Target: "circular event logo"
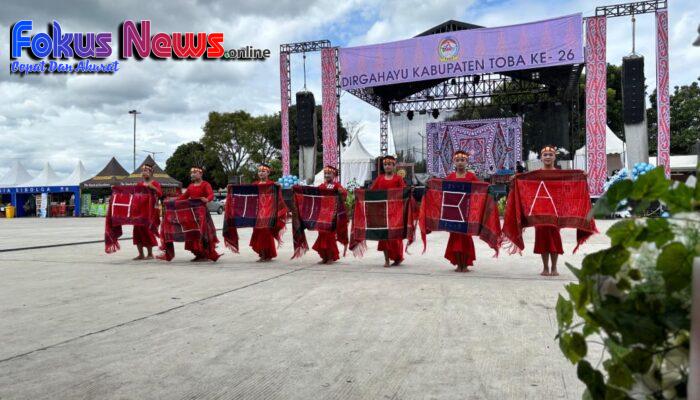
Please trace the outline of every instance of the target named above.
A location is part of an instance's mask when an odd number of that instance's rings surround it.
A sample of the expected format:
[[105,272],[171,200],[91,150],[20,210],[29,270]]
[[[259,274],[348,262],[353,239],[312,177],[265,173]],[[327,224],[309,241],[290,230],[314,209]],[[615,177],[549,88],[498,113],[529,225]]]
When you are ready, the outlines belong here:
[[457,60],[459,51],[459,43],[455,38],[451,37],[445,37],[439,42],[438,46],[438,50],[439,56],[441,61],[453,61]]

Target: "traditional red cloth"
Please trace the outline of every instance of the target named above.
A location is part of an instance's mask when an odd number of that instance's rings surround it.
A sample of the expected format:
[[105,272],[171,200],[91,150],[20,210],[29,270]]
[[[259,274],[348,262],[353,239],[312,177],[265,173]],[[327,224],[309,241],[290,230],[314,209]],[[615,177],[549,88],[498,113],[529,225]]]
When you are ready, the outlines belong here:
[[550,253],[557,254],[563,254],[562,240],[558,228],[550,226],[546,226],[535,226],[535,235],[534,254],[541,254]]
[[557,228],[577,228],[577,245],[574,252],[593,234],[597,232],[594,220],[590,214],[591,206],[587,180],[582,170],[547,170],[541,169],[534,171],[516,175],[512,182],[507,202],[503,230],[504,235],[513,245],[510,250],[511,254],[525,249],[521,233],[525,227],[546,225]]
[[[492,248],[497,256],[502,242],[502,236],[498,211],[495,201],[488,193],[488,183],[478,181],[475,175],[471,174],[459,179],[431,179],[427,182],[426,191],[421,204],[420,223],[425,252],[427,234],[433,231],[441,230],[451,232],[445,257],[453,263],[457,263],[457,253],[464,253],[466,258],[472,261],[475,259],[473,241],[463,239],[470,236],[477,235]],[[457,178],[453,173],[450,178]]]
[[[253,227],[250,245],[261,258],[273,258],[277,256],[276,249],[281,243],[286,224],[287,209],[283,199],[280,186],[270,181],[262,182],[258,181],[254,184],[242,185],[229,185],[228,190],[225,212],[224,235],[226,246],[237,254],[239,250],[239,240],[237,228],[248,227]],[[275,238],[278,242],[278,246],[275,246]]]
[[208,182],[203,181],[198,185],[190,184],[185,192],[177,199],[172,199],[165,201],[165,213],[161,227],[161,248],[164,252],[162,258],[170,261],[174,256],[174,249],[173,242],[185,242],[185,249],[191,251],[198,258],[206,258],[216,262],[221,255],[215,250],[218,239],[216,235],[216,229],[205,202],[199,199],[205,196],[210,202],[213,198],[213,191]]
[[345,245],[348,245],[348,220],[345,205],[345,200],[347,193],[337,181],[329,184],[323,183],[317,187],[301,186],[294,186],[293,232],[295,252],[292,258],[297,258],[304,254],[308,249],[305,233],[306,229],[318,231],[318,237],[313,247],[319,254],[324,261],[339,259],[339,253],[336,244],[336,240]]
[[359,189],[355,191],[355,205],[353,219],[352,235],[349,246],[355,256],[361,256],[366,249],[366,240],[378,240],[378,250],[387,252],[390,259],[399,262],[403,260],[403,239],[408,239],[408,246],[412,243],[415,237],[415,226],[418,215],[416,204],[413,198],[411,189],[405,188],[405,184],[400,176],[395,175],[390,179],[386,179],[384,175],[380,175],[369,190]]
[[[463,255],[464,261],[467,266],[472,266],[476,259],[474,243],[470,235],[454,232],[450,232],[449,237],[444,256],[453,265],[458,265],[460,255]],[[467,171],[464,177],[458,177],[456,172],[452,172],[445,178],[446,180],[461,181],[480,181],[474,173]]]
[[146,229],[154,234],[158,232],[157,227],[153,216],[157,199],[154,192],[150,189],[142,186],[113,186],[109,204],[105,220],[105,253],[111,253],[116,252],[120,247],[118,240],[122,233],[122,225],[127,225],[142,226]]
[[[150,229],[144,226],[134,226],[133,229],[132,240],[134,245],[145,247],[154,247],[158,246],[157,236],[160,223],[160,216],[157,201],[162,195],[162,189],[160,184],[156,181],[152,179],[152,183],[155,189],[151,189],[154,191],[156,198],[155,208],[152,214],[153,221],[152,224],[156,229]],[[138,182],[136,186],[148,187],[145,181]]]

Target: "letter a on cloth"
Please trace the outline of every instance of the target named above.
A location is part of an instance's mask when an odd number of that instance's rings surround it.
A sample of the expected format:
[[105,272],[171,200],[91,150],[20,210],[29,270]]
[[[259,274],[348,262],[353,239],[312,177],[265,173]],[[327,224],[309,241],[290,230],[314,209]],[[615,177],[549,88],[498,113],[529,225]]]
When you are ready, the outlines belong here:
[[283,199],[280,186],[273,183],[261,184],[228,185],[223,233],[225,245],[235,253],[239,253],[239,240],[237,229],[246,227],[259,228],[269,228],[280,246],[282,242],[281,238],[286,225],[287,209]]
[[516,175],[511,184],[506,207],[503,230],[504,235],[513,245],[510,250],[511,254],[522,251],[524,247],[522,232],[524,228],[529,227],[543,225],[561,228],[577,228],[577,243],[574,252],[593,234],[598,232],[594,220],[590,214],[591,204],[586,175],[581,170],[537,170],[530,172]]
[[474,236],[478,236],[492,248],[497,256],[500,248],[502,235],[498,211],[495,201],[488,193],[488,183],[482,182],[462,182],[437,179],[430,179],[426,186],[426,191],[421,203],[419,223],[425,252],[426,246],[426,235],[433,231],[446,231]]
[[161,227],[161,248],[165,253],[165,257],[169,262],[174,256],[174,250],[173,243],[178,242],[201,241],[202,249],[212,256],[214,261],[218,256],[215,249],[218,242],[216,235],[216,229],[205,203],[197,199],[178,200],[172,199],[164,202],[165,210],[165,215]]
[[114,186],[107,211],[105,221],[105,253],[113,253],[120,249],[118,241],[122,234],[122,225],[146,226],[156,235],[158,235],[158,227],[154,224],[153,214],[155,205],[157,200],[154,192],[148,188],[143,186]]
[[397,189],[373,190],[355,189],[355,203],[351,236],[349,248],[355,256],[361,256],[367,248],[366,241],[370,240],[374,241],[385,240],[408,239],[407,248],[414,241],[416,224],[418,215],[416,203],[413,197],[411,188],[401,188]]
[[293,218],[294,258],[300,257],[309,249],[305,234],[306,229],[322,232],[334,232],[338,242],[344,245],[348,245],[348,219],[342,194],[336,189],[329,189],[306,186],[294,186],[294,201]]

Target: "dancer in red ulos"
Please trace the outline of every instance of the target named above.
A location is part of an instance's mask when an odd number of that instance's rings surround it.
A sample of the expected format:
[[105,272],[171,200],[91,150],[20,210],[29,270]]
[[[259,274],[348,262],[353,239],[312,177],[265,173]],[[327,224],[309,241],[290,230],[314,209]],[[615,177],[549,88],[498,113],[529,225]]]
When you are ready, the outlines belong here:
[[[540,275],[545,276],[558,276],[557,265],[558,255],[563,254],[562,240],[560,235],[559,228],[551,226],[535,226],[535,236],[534,253],[542,255],[543,269]],[[556,148],[553,146],[544,146],[540,152],[540,158],[543,164],[542,170],[555,170],[556,154]],[[550,267],[550,259],[551,261],[551,270]]]
[[[318,253],[321,258],[320,264],[332,264],[340,258],[336,242],[338,239],[335,232],[323,232],[319,231],[317,239],[312,248],[314,250]],[[324,169],[324,182],[319,185],[319,188],[326,189],[336,189],[342,196],[344,200],[348,193],[336,179],[338,175],[338,170],[332,166],[326,166]],[[347,249],[347,244],[345,246]]]
[[[253,232],[249,243],[251,247],[259,256],[258,262],[266,262],[270,261],[277,256],[275,240],[271,228],[267,227],[263,228],[253,228]],[[254,183],[259,185],[272,184],[274,183],[268,178],[272,170],[270,166],[263,163],[258,168],[258,176],[259,180]]]
[[[380,174],[371,186],[370,190],[381,190],[399,188],[404,188],[406,185],[402,177],[395,173],[396,162],[396,158],[390,155],[383,158],[382,162],[384,169],[384,174]],[[400,265],[403,260],[403,240],[398,239],[392,240],[380,240],[378,244],[378,250],[384,253],[385,262],[384,267],[390,267],[390,261],[394,261],[392,265],[396,266]]]
[[[473,265],[476,258],[474,243],[471,236],[466,234],[451,232],[448,241],[444,256],[452,264],[457,266],[455,272],[470,272],[468,267]],[[456,181],[479,181],[478,177],[472,172],[467,170],[467,166],[469,154],[461,150],[457,150],[453,155],[453,163],[456,171],[451,173],[444,179]]]
[[[137,247],[138,253],[134,260],[154,259],[152,248],[158,246],[157,237],[153,230],[146,226],[133,226],[133,244]],[[153,179],[153,165],[149,164],[144,164],[142,168],[142,181],[136,185],[147,187],[152,190],[156,200],[155,204],[157,205],[162,193],[161,185]],[[156,233],[160,223],[160,219],[157,206],[153,213],[153,227]],[[147,248],[147,256],[144,255],[144,248]]]

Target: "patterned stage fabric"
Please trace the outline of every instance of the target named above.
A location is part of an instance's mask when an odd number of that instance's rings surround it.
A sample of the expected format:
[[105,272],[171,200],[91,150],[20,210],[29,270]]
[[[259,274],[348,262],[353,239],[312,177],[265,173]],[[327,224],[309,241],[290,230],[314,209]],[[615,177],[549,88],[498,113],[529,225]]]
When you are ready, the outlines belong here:
[[586,19],[586,49],[585,56],[586,66],[586,147],[588,179],[590,194],[594,196],[600,196],[603,191],[603,187],[607,177],[606,134],[606,112],[607,104],[606,73],[606,16],[592,17]]
[[292,258],[301,257],[309,248],[304,231],[307,229],[322,232],[335,232],[338,242],[348,245],[348,218],[345,206],[344,196],[335,189],[327,189],[308,186],[294,186],[293,232],[294,244],[294,254]]
[[339,169],[339,152],[337,140],[337,115],[338,109],[336,56],[337,48],[325,48],[321,50],[322,74],[322,131],[323,153],[323,165],[330,165]]
[[658,154],[657,161],[657,165],[663,165],[665,170],[666,177],[670,178],[670,108],[669,85],[669,64],[668,41],[668,11],[659,9],[656,13],[656,48],[657,96],[657,150]]
[[433,231],[444,231],[478,236],[492,248],[497,256],[500,248],[502,237],[498,208],[493,198],[488,193],[489,184],[485,182],[462,182],[437,179],[430,179],[426,185],[426,191],[421,203],[419,223],[425,252],[426,246],[426,235]]
[[290,175],[290,160],[289,137],[289,109],[290,101],[287,89],[289,85],[289,72],[288,68],[289,60],[289,54],[282,52],[280,55],[280,76],[281,98],[281,112],[280,117],[281,121],[282,149],[282,171],[283,175]]
[[367,248],[366,240],[378,241],[383,240],[408,239],[407,247],[414,241],[416,224],[418,215],[417,205],[413,197],[411,188],[403,188],[399,189],[373,190],[355,189],[355,202],[353,220],[350,243],[349,247],[355,256],[361,256]]
[[510,250],[511,254],[524,250],[522,235],[523,228],[539,225],[546,225],[561,228],[577,228],[577,245],[573,252],[592,235],[597,232],[595,221],[590,214],[591,204],[589,192],[585,174],[580,170],[537,170],[530,172],[516,175],[512,182],[507,201],[504,223],[502,231],[506,237],[513,245]]
[[452,171],[452,155],[457,150],[464,150],[470,153],[469,164],[475,171],[477,175],[490,175],[503,168],[515,169],[516,162],[522,160],[522,117],[461,121],[430,123],[426,124],[427,146],[427,169],[430,174],[439,177],[444,177]]
[[269,228],[277,241],[281,244],[281,237],[285,229],[287,211],[282,194],[280,186],[274,183],[267,184],[255,184],[229,185],[228,190],[225,211],[223,234],[226,246],[237,254],[239,250],[239,240],[237,228]]
[[215,247],[217,242],[215,226],[205,203],[198,199],[191,199],[183,200],[169,199],[164,202],[165,214],[161,226],[161,248],[165,253],[166,260],[171,260],[174,256],[173,242],[202,241],[202,249],[211,249],[215,253]]
[[156,235],[158,235],[157,226],[153,224],[154,221],[152,212],[155,212],[156,197],[155,192],[145,186],[113,186],[108,209],[107,210],[105,221],[105,253],[113,253],[120,249],[118,241],[122,234],[122,225],[147,226]]

